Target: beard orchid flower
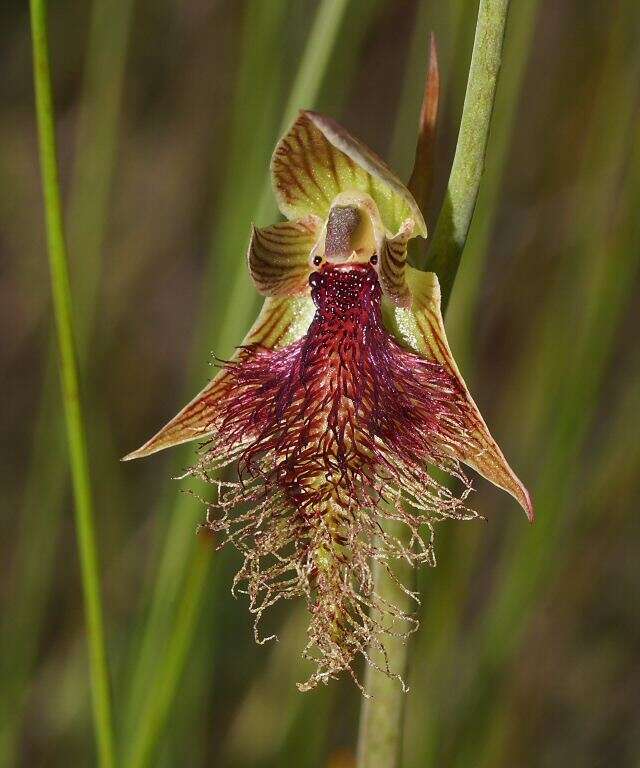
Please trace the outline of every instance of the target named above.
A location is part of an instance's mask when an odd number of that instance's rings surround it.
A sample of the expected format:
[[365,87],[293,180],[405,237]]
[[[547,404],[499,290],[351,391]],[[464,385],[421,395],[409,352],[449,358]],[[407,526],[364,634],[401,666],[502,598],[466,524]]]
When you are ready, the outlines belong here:
[[[377,156],[331,119],[305,110],[277,145],[271,163],[273,189],[285,221],[252,230],[247,257],[253,283],[265,298],[261,313],[231,360],[223,364],[214,379],[148,442],[125,458],[138,458],[187,441],[204,440],[193,474],[215,485],[204,525],[240,550],[245,560],[233,583],[247,593],[257,622],[266,608],[283,599],[303,597],[311,615],[305,654],[318,665],[302,690],[352,669],[354,660],[361,655],[370,660],[368,648],[383,649],[384,634],[395,634],[398,622],[414,620],[374,592],[371,567],[375,560],[390,572],[394,559],[403,558],[414,564],[433,563],[432,525],[446,518],[465,519],[476,515],[466,504],[471,487],[464,464],[512,495],[532,520],[531,498],[493,439],[458,370],[445,335],[437,275],[413,268],[406,262],[409,239],[428,235],[424,218],[411,193]],[[434,478],[428,468],[436,468],[453,477],[458,494]],[[391,535],[387,520],[409,529],[406,538]],[[236,463],[231,479],[220,480],[219,469]]]

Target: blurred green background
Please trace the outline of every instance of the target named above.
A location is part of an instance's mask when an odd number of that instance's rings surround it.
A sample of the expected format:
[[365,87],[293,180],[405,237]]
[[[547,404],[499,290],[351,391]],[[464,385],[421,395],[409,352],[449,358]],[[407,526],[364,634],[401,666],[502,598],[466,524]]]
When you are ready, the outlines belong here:
[[[427,222],[434,224],[455,146],[477,11],[471,0],[114,0],[50,2],[50,29],[61,168],[96,512],[118,744],[123,766],[353,767],[360,697],[347,680],[304,695],[294,689],[307,671],[299,658],[306,623],[302,606],[287,606],[270,617],[281,642],[256,647],[246,603],[228,593],[240,556],[230,551],[214,554],[194,533],[202,508],[171,479],[193,456],[193,447],[123,466],[118,458],[141,443],[208,379],[212,351],[223,357],[241,340],[258,303],[243,262],[250,221],[272,222],[276,212],[267,185],[268,158],[283,123],[299,105],[326,111],[409,175],[430,29],[438,36],[442,84],[435,190]],[[530,528],[513,501],[478,479],[474,501],[488,522],[448,523],[437,530],[438,567],[420,573],[422,627],[413,644],[404,759],[406,767],[640,766],[640,500],[639,267],[640,255],[640,5],[636,0],[513,0],[483,186],[448,317],[450,342],[487,421],[536,501],[538,521]],[[56,375],[34,116],[27,3],[8,0],[0,6],[0,302],[3,385],[0,766],[82,766],[95,765],[82,604],[59,390]]]

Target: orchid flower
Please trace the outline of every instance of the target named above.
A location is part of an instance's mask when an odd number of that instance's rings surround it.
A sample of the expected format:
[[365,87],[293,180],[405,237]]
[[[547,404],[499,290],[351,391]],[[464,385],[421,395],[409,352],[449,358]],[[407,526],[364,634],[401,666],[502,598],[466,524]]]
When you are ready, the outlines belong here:
[[[438,277],[407,265],[407,248],[410,238],[428,236],[424,218],[412,194],[375,154],[328,117],[304,110],[276,147],[271,164],[272,184],[285,221],[252,230],[247,257],[255,288],[266,297],[259,316],[231,360],[223,364],[214,379],[161,430],[127,459],[138,458],[190,440],[205,440],[191,474],[211,482],[216,490],[204,525],[240,550],[245,560],[233,583],[247,594],[257,623],[266,608],[283,599],[304,597],[311,615],[305,657],[314,659],[317,667],[302,690],[347,671],[353,675],[353,661],[362,654],[371,663],[368,647],[383,651],[384,635],[398,634],[400,623],[416,621],[374,593],[371,566],[377,560],[390,572],[394,559],[433,564],[432,526],[445,518],[466,519],[477,515],[466,505],[471,486],[464,464],[513,496],[533,520],[530,497],[492,437],[457,368],[443,328]],[[447,473],[461,490],[457,494],[432,476],[430,467]],[[407,526],[408,537],[389,534],[388,520]],[[232,479],[220,479],[218,470],[237,462]]]

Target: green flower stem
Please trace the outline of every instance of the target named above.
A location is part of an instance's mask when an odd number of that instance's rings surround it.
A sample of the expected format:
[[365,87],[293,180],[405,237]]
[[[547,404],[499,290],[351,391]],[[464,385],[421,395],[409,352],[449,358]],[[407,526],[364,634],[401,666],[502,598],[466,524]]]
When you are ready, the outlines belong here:
[[[357,768],[394,768],[401,764],[403,728],[407,693],[398,679],[368,665],[365,676],[365,687],[368,697],[362,702],[361,719],[358,740]],[[383,565],[377,562],[373,566],[375,590],[382,599],[391,603],[408,614],[415,612],[416,604],[387,573]],[[406,680],[408,671],[410,643],[408,639],[393,636],[387,638],[384,643],[390,671]],[[415,584],[415,569],[403,562],[394,564],[394,571],[400,582],[413,590]],[[407,534],[396,522],[385,524],[385,530],[407,544]],[[385,668],[385,661],[370,648],[369,653],[378,666]]]
[[[428,268],[438,273],[442,288],[442,308],[446,309],[469,230],[480,186],[501,59],[509,0],[480,0],[474,44],[465,99],[457,145],[444,203],[437,224],[429,255]],[[400,764],[405,700],[397,681],[373,669],[367,671],[366,688],[372,698],[364,702],[361,719],[358,752],[358,768],[394,768]],[[375,583],[376,590],[384,599],[390,599],[404,612],[412,612],[411,598],[399,589],[387,576],[383,569],[377,569]],[[408,643],[394,639],[388,645],[389,664],[392,670],[403,675],[408,667]]]
[[438,219],[429,252],[428,268],[437,273],[441,284],[443,312],[447,307],[471,223],[480,187],[501,59],[509,0],[480,0],[474,43],[458,140],[443,206]]
[[94,721],[100,765],[104,768],[113,768],[115,753],[99,578],[98,559],[95,541],[92,498],[85,433],[79,391],[67,258],[59,190],[51,81],[47,33],[46,0],[31,0],[30,5],[36,106],[52,295],[60,362],[60,370],[71,474],[75,501],[75,516],[87,628]]
[[503,55],[503,66],[497,91],[484,173],[476,210],[465,248],[465,257],[460,273],[456,276],[455,293],[447,311],[447,329],[449,338],[454,345],[457,364],[464,373],[467,384],[471,384],[473,357],[470,341],[474,337],[471,331],[476,316],[478,295],[490,246],[490,239],[492,234],[503,184],[504,173],[512,143],[513,130],[523,78],[530,56],[540,0],[522,0],[511,8],[509,15],[509,28]]

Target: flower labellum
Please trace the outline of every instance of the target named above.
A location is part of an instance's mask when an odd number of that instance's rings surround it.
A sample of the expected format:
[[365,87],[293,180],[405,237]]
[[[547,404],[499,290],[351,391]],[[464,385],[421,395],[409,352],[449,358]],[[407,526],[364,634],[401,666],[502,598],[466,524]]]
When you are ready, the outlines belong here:
[[[204,524],[240,550],[245,560],[233,583],[247,593],[257,624],[264,610],[280,600],[303,596],[311,616],[305,655],[318,665],[302,690],[353,669],[353,661],[373,647],[383,650],[383,638],[416,621],[374,593],[371,567],[376,560],[388,570],[398,557],[415,564],[433,563],[432,526],[438,520],[476,516],[465,504],[471,487],[462,465],[469,466],[514,497],[532,520],[530,497],[491,436],[455,364],[444,332],[438,278],[406,264],[409,238],[427,236],[425,221],[414,197],[378,157],[329,118],[305,110],[276,147],[271,166],[275,194],[286,221],[252,231],[247,262],[256,287],[266,298],[257,320],[231,360],[225,364],[208,386],[148,442],[125,458],[138,458],[190,440],[205,440],[192,474],[213,483],[216,491]],[[432,477],[429,466],[450,474],[463,490],[458,495]],[[405,525],[411,533],[407,539],[393,537],[382,525],[389,520]],[[237,461],[235,481],[219,480],[217,470]]]

